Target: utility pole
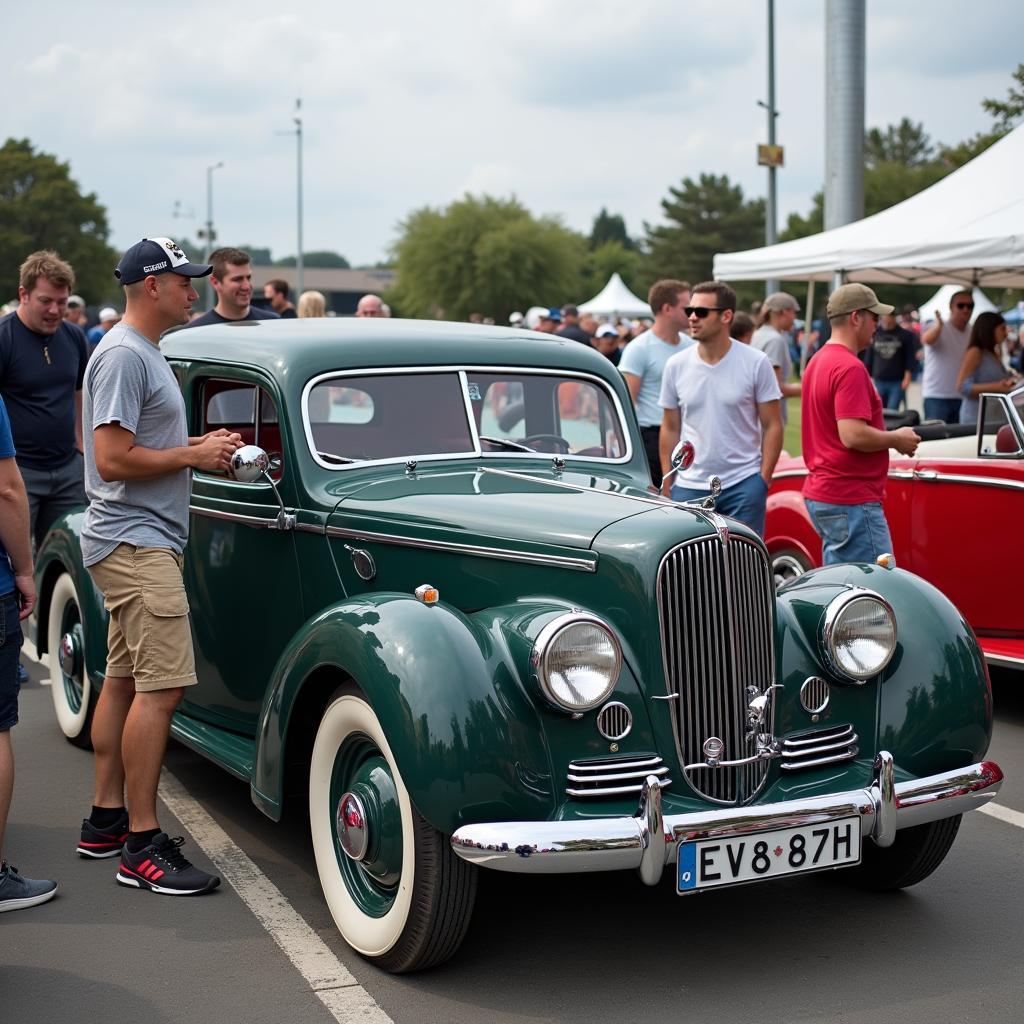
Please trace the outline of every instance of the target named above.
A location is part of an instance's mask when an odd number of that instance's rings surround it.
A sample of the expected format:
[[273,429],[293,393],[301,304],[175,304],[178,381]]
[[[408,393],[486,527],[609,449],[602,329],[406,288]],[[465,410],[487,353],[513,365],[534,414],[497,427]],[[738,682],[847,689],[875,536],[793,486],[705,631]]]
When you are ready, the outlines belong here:
[[[777,210],[776,171],[783,161],[783,149],[776,144],[776,119],[778,115],[775,105],[775,56],[774,33],[774,0],[767,0],[768,80],[767,102],[758,101],[759,105],[766,109],[768,124],[768,146],[759,148],[759,163],[767,165],[768,177],[768,186],[765,213],[765,243],[768,247],[777,243]],[[779,282],[775,280],[766,280],[765,291],[766,296],[779,290]]]
[[[213,223],[213,172],[225,166],[223,160],[208,166],[206,170],[207,182],[207,215],[205,233],[205,262],[208,263],[212,252],[215,235]],[[208,276],[205,284],[206,304],[208,308],[212,308],[214,303],[211,283]]]
[[303,223],[303,123],[301,115],[301,98],[297,98],[294,118],[297,147],[297,257],[296,261],[297,275],[297,287],[296,298],[304,292]]
[[301,97],[295,100],[295,112],[293,116],[294,129],[287,131],[276,131],[277,135],[296,135],[296,164],[297,186],[296,190],[297,206],[297,217],[296,221],[297,241],[296,267],[297,275],[297,297],[301,295],[304,289],[303,224],[303,120],[301,115],[302,103]]

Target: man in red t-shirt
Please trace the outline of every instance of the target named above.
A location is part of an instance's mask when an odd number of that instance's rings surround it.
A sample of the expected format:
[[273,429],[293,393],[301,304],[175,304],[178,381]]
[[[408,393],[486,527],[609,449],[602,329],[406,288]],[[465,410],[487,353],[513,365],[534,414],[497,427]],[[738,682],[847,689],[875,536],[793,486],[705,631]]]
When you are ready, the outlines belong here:
[[890,447],[905,455],[913,455],[921,438],[909,427],[885,431],[881,400],[858,353],[869,347],[880,316],[891,314],[894,307],[879,302],[873,290],[861,284],[847,284],[837,289],[828,300],[826,313],[832,327],[831,338],[808,364],[803,381],[802,416],[802,448],[809,475],[802,493],[813,523],[822,540],[823,563],[872,562],[881,554],[892,552],[892,542],[882,507]]

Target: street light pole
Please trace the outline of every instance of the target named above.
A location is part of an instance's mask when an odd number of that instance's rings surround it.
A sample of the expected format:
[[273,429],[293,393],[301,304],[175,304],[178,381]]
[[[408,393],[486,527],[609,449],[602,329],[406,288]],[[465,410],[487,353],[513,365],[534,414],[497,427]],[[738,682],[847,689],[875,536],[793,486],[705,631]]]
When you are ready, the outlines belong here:
[[[213,222],[213,189],[212,184],[214,171],[224,166],[223,160],[208,166],[206,170],[207,182],[207,213],[205,237],[206,244],[205,255],[205,262],[209,263],[210,256],[213,250],[214,233]],[[209,277],[207,277],[205,287],[207,308],[212,308],[213,304],[212,286]]]
[[[775,107],[775,58],[774,35],[774,0],[768,0],[768,94],[767,105],[768,127],[768,144],[774,150],[776,142],[775,125],[777,114]],[[765,236],[767,247],[777,243],[777,207],[776,184],[776,167],[773,161],[768,167],[768,188],[766,206],[766,219]],[[766,285],[766,295],[778,291],[779,283],[775,280],[767,280]]]
[[294,118],[297,147],[297,257],[296,261],[297,277],[297,295],[301,295],[304,290],[303,228],[303,124],[301,114],[301,98],[296,98],[296,112]]

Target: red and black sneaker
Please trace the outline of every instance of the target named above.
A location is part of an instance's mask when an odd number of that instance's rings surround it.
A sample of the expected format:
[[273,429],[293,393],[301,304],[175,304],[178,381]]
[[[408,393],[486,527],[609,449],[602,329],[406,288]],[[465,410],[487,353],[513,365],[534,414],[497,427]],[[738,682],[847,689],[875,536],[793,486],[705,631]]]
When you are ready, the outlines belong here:
[[120,884],[149,890],[157,893],[178,896],[195,895],[214,890],[220,883],[220,878],[205,872],[193,866],[179,850],[184,841],[183,837],[170,838],[166,833],[160,832],[153,838],[152,842],[137,853],[133,853],[125,846],[121,852],[121,863],[116,878]]
[[100,829],[93,825],[89,819],[83,819],[80,842],[77,847],[77,853],[83,857],[97,859],[114,857],[120,853],[129,832],[129,819],[126,811],[115,823],[108,828]]

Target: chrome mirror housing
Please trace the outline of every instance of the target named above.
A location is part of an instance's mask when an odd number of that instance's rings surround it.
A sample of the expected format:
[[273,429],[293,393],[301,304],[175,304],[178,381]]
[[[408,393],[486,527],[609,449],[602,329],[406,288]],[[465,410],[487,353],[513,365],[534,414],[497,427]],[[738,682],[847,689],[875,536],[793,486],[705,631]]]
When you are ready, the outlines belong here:
[[270,467],[270,460],[266,452],[261,448],[255,445],[244,445],[235,451],[230,461],[230,475],[237,481],[244,483],[252,483],[258,480],[266,474]]
[[671,456],[671,469],[664,475],[663,482],[677,473],[689,469],[694,461],[696,452],[693,443],[687,440],[680,440],[673,449]]
[[293,530],[296,524],[296,515],[287,511],[276,485],[270,475],[270,471],[280,469],[280,459],[271,460],[265,450],[255,445],[244,445],[235,451],[230,461],[229,474],[237,481],[243,483],[253,483],[262,479],[269,483],[280,508],[272,527],[279,530]]

